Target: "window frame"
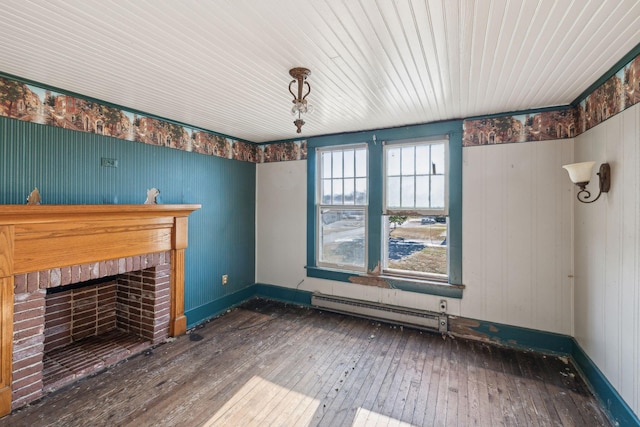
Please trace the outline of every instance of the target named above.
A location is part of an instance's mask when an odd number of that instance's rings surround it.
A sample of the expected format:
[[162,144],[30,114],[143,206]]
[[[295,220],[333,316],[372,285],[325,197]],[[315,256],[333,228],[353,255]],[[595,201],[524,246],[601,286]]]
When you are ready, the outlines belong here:
[[[307,156],[307,263],[306,268],[307,276],[311,277],[350,283],[355,281],[366,282],[368,278],[383,279],[390,288],[420,293],[436,295],[454,298],[461,298],[464,287],[462,283],[462,142],[463,124],[462,120],[449,121],[402,127],[316,137],[307,140],[308,151]],[[449,272],[448,283],[379,274],[379,267],[382,255],[383,175],[383,165],[384,157],[382,140],[390,142],[412,139],[441,138],[448,136],[449,166],[448,176],[449,186],[449,222],[448,226]],[[317,163],[316,148],[355,144],[366,143],[368,147],[368,194],[367,263],[366,272],[353,271],[328,268],[317,265],[316,260],[317,242],[318,238],[316,228],[318,212],[316,207],[317,199]]]
[[[406,140],[388,141],[383,142],[383,212],[381,218],[382,239],[381,270],[384,274],[407,278],[414,278],[448,283],[450,266],[449,257],[449,249],[447,244],[447,274],[441,274],[433,272],[424,272],[404,270],[389,268],[389,254],[387,240],[389,233],[389,224],[385,217],[396,215],[403,216],[447,216],[447,229],[449,225],[448,215],[449,201],[449,178],[450,174],[449,143],[448,135],[436,137],[426,138],[418,138]],[[416,207],[408,208],[389,208],[387,199],[388,189],[388,150],[395,148],[426,146],[437,145],[444,145],[444,206],[440,208],[420,208]],[[403,175],[417,177],[418,173],[411,175]]]
[[[449,160],[449,145],[448,134],[443,137],[433,138],[420,138],[408,140],[394,141],[385,141],[383,144],[383,185],[382,189],[383,195],[383,215],[405,215],[410,214],[414,215],[435,216],[448,216],[449,198],[449,171],[450,167]],[[415,147],[422,145],[434,145],[437,144],[444,144],[444,160],[445,166],[444,187],[444,206],[442,209],[434,208],[390,208],[387,205],[388,181],[387,166],[387,151],[392,148]],[[412,176],[417,176],[417,173]]]

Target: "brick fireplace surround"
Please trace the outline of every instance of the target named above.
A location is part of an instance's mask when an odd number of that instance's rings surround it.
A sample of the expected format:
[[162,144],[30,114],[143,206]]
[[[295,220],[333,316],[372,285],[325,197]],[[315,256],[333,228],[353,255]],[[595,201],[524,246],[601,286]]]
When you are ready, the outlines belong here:
[[200,205],[104,205],[32,206],[0,205],[0,334],[2,345],[0,349],[0,416],[41,396],[46,392],[125,358],[165,339],[185,332],[184,301],[184,252],[187,245],[187,216]]

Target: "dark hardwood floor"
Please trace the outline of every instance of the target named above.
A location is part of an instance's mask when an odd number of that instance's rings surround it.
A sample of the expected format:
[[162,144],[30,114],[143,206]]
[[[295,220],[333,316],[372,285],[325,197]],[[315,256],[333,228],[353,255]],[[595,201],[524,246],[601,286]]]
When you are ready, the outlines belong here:
[[459,339],[443,338],[439,335],[362,319],[262,300],[253,300],[175,340],[58,391],[0,420],[2,426],[409,426],[516,426],[588,426],[611,425],[575,369],[566,359],[518,351]]

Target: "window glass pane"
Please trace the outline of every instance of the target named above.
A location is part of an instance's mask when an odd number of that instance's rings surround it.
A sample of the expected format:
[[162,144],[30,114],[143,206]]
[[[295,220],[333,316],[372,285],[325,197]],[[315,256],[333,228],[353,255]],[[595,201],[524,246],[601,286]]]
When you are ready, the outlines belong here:
[[416,147],[415,152],[416,150],[416,174],[421,175],[429,174],[431,169],[431,164],[429,156],[429,145],[421,145]]
[[330,204],[331,202],[331,180],[329,179],[323,179],[322,182],[321,204]]
[[432,169],[431,173],[434,173],[432,168],[435,168],[435,174],[440,175],[444,175],[445,171],[445,148],[444,144],[432,144],[431,147],[431,155]]
[[346,179],[345,177],[344,182],[344,203],[347,204],[354,204],[355,200],[355,182],[353,178]]
[[445,183],[444,176],[431,176],[431,208],[444,208],[445,198]]
[[413,145],[408,147],[402,147],[401,152],[401,167],[402,175],[413,175],[415,172],[415,162],[414,149]]
[[387,151],[386,168],[388,176],[395,176],[400,175],[400,148],[388,148]]
[[337,204],[341,205],[343,202],[343,197],[342,183],[343,183],[342,179],[333,179],[332,182],[332,204]]
[[447,218],[443,216],[385,216],[386,226],[384,227],[386,234],[384,238],[387,256],[382,267],[386,270],[391,269],[398,270],[412,274],[426,274],[444,278],[447,273]]
[[357,178],[355,181],[356,189],[355,187],[356,193],[356,204],[361,205],[367,205],[367,182],[366,178]]
[[344,175],[342,175],[343,167],[343,152],[341,151],[333,151],[332,154],[332,177],[335,178],[340,178]]
[[416,207],[421,208],[430,208],[429,197],[429,176],[423,176],[416,176]]
[[326,264],[350,266],[362,269],[365,265],[365,213],[363,209],[344,210],[330,209],[323,209],[320,214],[319,235],[320,240],[319,255],[319,261]]
[[[446,184],[446,143],[422,143],[418,142],[413,145],[384,146],[385,156],[384,182],[386,186],[385,207],[394,210],[446,210],[445,188]],[[397,175],[399,171],[401,178],[400,182],[389,179]],[[438,178],[432,181],[432,177]]]
[[367,152],[365,148],[357,149],[355,155],[356,159],[356,177],[367,177]]
[[354,177],[355,175],[354,154],[354,150],[345,150],[344,153],[344,171],[343,176],[348,178],[349,177]]
[[330,152],[322,152],[321,155],[321,176],[324,178],[330,178],[331,176],[331,159],[332,157]]
[[400,177],[391,177],[387,178],[387,207],[400,207]]
[[414,202],[415,192],[414,176],[403,176],[401,186],[401,207],[406,208],[411,208],[415,206]]

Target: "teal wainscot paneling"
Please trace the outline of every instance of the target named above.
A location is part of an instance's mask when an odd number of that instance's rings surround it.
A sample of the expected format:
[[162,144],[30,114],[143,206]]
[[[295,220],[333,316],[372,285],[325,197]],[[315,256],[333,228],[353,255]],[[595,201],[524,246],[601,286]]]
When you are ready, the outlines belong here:
[[[185,313],[190,327],[224,310],[254,284],[255,249],[255,164],[118,139],[0,117],[0,204],[22,204],[31,190],[38,186],[44,204],[136,204],[144,202],[147,188],[155,187],[160,190],[159,203],[198,203],[203,207],[189,216],[189,246],[186,253],[185,286]],[[222,286],[221,278],[224,273],[229,276],[228,285]],[[106,163],[101,159],[112,159],[118,163],[116,168],[111,160]]]

